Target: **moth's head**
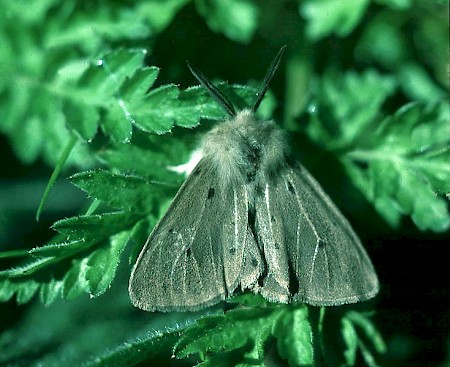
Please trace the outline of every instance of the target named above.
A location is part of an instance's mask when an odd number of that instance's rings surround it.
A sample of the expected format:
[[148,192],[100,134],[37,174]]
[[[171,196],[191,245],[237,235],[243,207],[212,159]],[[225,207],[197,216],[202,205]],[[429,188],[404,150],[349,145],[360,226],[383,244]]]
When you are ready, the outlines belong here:
[[286,45],[281,48],[271,64],[256,95],[256,98],[251,108],[243,110],[238,113],[228,97],[223,94],[217,87],[212,84],[200,70],[188,63],[188,66],[192,74],[219,104],[230,117],[234,119],[245,113],[249,113],[254,114],[257,110],[269,87],[270,83],[278,68],[285,50],[286,49]]

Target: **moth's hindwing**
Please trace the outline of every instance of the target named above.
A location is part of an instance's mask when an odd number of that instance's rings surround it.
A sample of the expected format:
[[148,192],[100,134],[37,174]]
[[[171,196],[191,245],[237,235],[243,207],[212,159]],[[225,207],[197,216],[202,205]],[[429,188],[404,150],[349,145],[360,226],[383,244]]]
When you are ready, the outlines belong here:
[[[133,305],[145,310],[174,311],[196,310],[216,303],[234,292],[241,281],[246,284],[254,284],[260,273],[257,268],[261,262],[253,236],[248,229],[248,200],[245,186],[224,187],[218,184],[217,176],[212,164],[203,158],[179,190],[168,210],[150,235],[138,258],[130,279],[129,292]],[[252,254],[252,267],[246,258]]]
[[277,178],[267,179],[265,187],[256,200],[256,231],[262,244],[267,265],[267,275],[260,293],[270,300],[285,302],[295,300],[318,306],[335,305],[358,302],[374,297],[379,289],[377,276],[369,258],[360,241],[350,225],[320,186],[304,167],[298,164],[294,167],[286,167]]

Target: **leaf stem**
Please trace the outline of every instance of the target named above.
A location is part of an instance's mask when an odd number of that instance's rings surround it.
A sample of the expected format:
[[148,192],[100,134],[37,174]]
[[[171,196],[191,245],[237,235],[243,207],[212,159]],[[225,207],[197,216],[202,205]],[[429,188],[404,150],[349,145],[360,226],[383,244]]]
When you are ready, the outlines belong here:
[[0,258],[5,258],[18,257],[27,256],[28,254],[28,250],[23,250],[23,249],[21,250],[14,250],[4,251],[0,252]]
[[60,158],[57,163],[47,185],[42,198],[39,205],[36,215],[36,221],[39,221],[39,217],[48,198],[50,192],[65,163],[66,162],[78,139],[75,135],[72,135],[69,141],[63,151]]

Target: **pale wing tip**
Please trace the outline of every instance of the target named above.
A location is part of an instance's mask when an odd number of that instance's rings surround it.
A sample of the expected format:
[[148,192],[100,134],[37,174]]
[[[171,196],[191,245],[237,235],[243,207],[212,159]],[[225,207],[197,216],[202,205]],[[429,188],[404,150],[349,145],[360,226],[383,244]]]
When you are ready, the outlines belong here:
[[378,295],[379,291],[379,285],[377,284],[376,286],[367,292],[362,294],[356,294],[340,298],[321,298],[299,297],[294,297],[295,300],[305,303],[312,306],[338,306],[357,303],[367,301],[372,299]]
[[177,304],[174,302],[157,302],[149,300],[152,297],[146,297],[145,291],[144,293],[139,292],[136,293],[132,286],[130,281],[129,294],[132,305],[144,311],[151,312],[194,312],[214,305],[224,300],[226,296],[222,294],[210,299],[203,301],[195,302],[195,300],[189,304],[187,302],[183,304],[181,303]]

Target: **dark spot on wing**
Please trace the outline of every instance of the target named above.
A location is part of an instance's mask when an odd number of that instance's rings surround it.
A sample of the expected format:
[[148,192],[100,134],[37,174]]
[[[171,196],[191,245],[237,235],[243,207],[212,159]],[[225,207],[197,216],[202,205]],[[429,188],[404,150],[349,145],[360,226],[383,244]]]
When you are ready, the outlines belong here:
[[172,234],[174,232],[173,228],[170,228],[168,231],[168,233]]
[[254,181],[256,176],[256,172],[252,170],[251,171],[247,171],[247,182],[250,183]]
[[272,215],[271,218],[271,222],[274,223],[276,222],[276,220],[275,216]]
[[255,268],[258,266],[258,262],[256,258],[252,257],[251,260],[251,265],[254,269]]
[[277,249],[277,251],[280,247],[278,242],[275,242],[274,245],[275,249]]
[[236,253],[236,249],[234,247],[229,249],[229,253],[233,255]]
[[188,257],[190,257],[192,252],[191,249],[192,248],[188,248],[186,251],[187,258]]
[[288,191],[293,194],[295,194],[295,191],[293,186],[291,182],[289,181],[288,180],[287,185]]
[[254,208],[249,208],[247,215],[248,219],[248,223],[250,227],[252,233],[255,239],[256,237],[257,239],[255,225],[256,217],[256,213]]
[[322,239],[320,239],[319,238],[318,243],[319,248],[322,248],[326,246],[326,242]]
[[215,192],[214,188],[210,188],[207,195],[207,199],[210,199],[214,197],[215,193]]
[[299,285],[298,276],[295,272],[294,268],[290,262],[289,271],[289,290],[291,295],[294,295],[298,293],[299,289]]

